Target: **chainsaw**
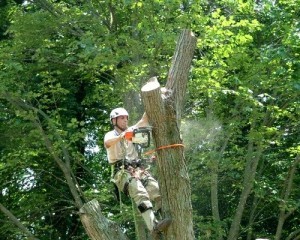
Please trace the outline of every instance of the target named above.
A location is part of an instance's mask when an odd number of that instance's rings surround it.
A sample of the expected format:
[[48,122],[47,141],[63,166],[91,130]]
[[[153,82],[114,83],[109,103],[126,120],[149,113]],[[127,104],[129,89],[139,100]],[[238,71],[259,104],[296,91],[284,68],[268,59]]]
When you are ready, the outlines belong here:
[[132,131],[127,131],[125,134],[125,139],[132,142],[135,146],[136,149],[138,153],[138,157],[141,159],[142,150],[145,148],[147,148],[150,146],[151,132],[152,128],[150,127],[139,127],[141,128],[137,128]]

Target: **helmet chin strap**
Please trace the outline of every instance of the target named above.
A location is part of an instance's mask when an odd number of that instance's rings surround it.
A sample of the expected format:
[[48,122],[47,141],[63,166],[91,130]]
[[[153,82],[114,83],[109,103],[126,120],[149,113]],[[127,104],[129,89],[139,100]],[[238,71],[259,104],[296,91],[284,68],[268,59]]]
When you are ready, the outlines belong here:
[[126,127],[127,128],[122,128],[118,125],[117,121],[117,117],[116,120],[116,124],[113,126],[116,127],[122,131],[122,132],[126,130],[128,128]]

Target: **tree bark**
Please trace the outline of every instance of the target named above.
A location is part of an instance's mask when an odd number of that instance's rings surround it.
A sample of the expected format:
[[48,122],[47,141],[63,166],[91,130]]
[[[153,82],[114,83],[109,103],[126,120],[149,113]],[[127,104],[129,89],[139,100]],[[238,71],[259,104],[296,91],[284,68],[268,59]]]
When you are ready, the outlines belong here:
[[297,168],[300,162],[300,155],[297,155],[297,156],[294,162],[290,168],[288,172],[286,180],[284,186],[282,199],[281,203],[279,207],[280,211],[276,230],[276,234],[274,239],[277,240],[281,239],[281,237],[283,226],[285,221],[299,206],[299,204],[292,208],[293,209],[286,210],[288,209],[286,205],[291,194],[293,181],[297,170]]
[[169,98],[170,96],[170,100],[175,102],[168,105],[174,107],[176,111],[176,118],[178,126],[180,126],[181,117],[182,109],[184,105],[188,78],[191,64],[196,46],[197,40],[193,33],[188,30],[183,30],[180,35],[178,39],[174,55],[173,56],[172,63],[168,75],[168,79],[165,88],[168,93]]
[[170,70],[166,87],[162,90],[159,83],[155,77],[151,78],[148,83],[143,86],[141,93],[146,113],[153,128],[153,134],[154,144],[157,150],[158,180],[159,180],[162,197],[162,208],[164,217],[171,217],[172,224],[164,235],[164,239],[172,240],[173,239],[181,239],[190,240],[194,239],[192,215],[191,195],[190,182],[187,170],[184,153],[180,136],[179,127],[182,106],[184,100],[189,71],[196,43],[196,39],[190,31],[184,29],[179,38]]
[[117,240],[115,239],[122,240],[128,240],[128,239],[124,233],[123,233],[118,225],[104,217],[102,213],[101,214],[101,209],[99,204],[97,200],[96,201],[95,199],[91,201],[83,205],[83,206],[80,210],[80,217],[84,227],[85,228],[87,233],[91,239],[98,240]]
[[233,221],[232,221],[227,240],[234,240],[238,238],[242,216],[245,208],[246,202],[249,196],[252,189],[254,183],[257,166],[259,162],[262,152],[261,146],[258,146],[258,150],[254,150],[254,144],[251,140],[248,145],[248,155],[246,159],[246,167],[244,173],[243,188],[239,201]]

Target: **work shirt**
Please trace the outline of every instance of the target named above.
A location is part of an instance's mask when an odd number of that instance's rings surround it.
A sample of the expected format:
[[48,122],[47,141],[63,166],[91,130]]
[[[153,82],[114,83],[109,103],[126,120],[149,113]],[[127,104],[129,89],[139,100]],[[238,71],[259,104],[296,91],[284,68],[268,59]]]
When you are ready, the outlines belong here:
[[[106,148],[107,152],[108,161],[111,165],[121,160],[128,160],[129,162],[133,160],[138,158],[138,154],[133,143],[123,138],[123,139],[108,148]],[[104,138],[104,142],[115,137],[119,135],[119,133],[115,130],[109,131],[111,132],[106,133]]]

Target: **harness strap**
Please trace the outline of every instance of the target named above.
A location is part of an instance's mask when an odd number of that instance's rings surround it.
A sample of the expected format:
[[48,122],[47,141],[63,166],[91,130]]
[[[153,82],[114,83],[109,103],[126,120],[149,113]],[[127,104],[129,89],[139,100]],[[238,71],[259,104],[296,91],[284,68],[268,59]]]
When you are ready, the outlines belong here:
[[115,178],[114,177],[115,168],[114,164],[111,164],[111,179]]

